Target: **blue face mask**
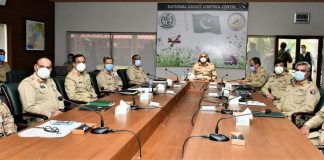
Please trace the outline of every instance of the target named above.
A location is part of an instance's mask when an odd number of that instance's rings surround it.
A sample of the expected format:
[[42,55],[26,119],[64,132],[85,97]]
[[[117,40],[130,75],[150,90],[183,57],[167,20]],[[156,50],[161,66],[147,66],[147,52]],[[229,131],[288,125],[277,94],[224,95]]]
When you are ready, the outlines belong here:
[[137,67],[141,66],[141,60],[135,60],[135,66],[139,66]]
[[304,80],[305,76],[305,73],[300,71],[297,71],[294,73],[294,77],[296,81],[300,81]]
[[254,66],[251,66],[249,67],[251,72],[255,72],[256,70]]
[[113,64],[107,64],[106,63],[105,68],[107,71],[112,71],[113,69]]
[[0,61],[4,61],[5,59],[5,55],[0,55]]

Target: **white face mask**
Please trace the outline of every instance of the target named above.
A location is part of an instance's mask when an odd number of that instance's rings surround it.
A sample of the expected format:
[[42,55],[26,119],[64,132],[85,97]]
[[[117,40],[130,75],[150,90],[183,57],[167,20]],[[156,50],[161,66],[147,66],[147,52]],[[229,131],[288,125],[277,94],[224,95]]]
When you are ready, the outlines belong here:
[[284,68],[280,66],[276,66],[278,67],[274,67],[276,68],[274,69],[276,74],[282,74],[284,70]]
[[138,67],[141,66],[141,60],[135,60],[135,64],[134,65]]
[[39,68],[37,72],[35,73],[42,79],[46,79],[50,77],[50,72],[52,71],[44,67],[43,68]]
[[201,59],[200,57],[200,62],[205,63],[207,59],[203,57]]
[[76,65],[76,70],[79,72],[84,72],[86,68],[86,65],[84,63],[80,63]]

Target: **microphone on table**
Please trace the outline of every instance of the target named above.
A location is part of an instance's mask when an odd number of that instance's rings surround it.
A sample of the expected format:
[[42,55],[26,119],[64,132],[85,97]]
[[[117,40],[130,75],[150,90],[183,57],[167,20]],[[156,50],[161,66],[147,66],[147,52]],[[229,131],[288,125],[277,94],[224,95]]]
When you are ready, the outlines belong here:
[[218,141],[222,142],[229,141],[229,137],[225,136],[226,135],[220,134],[218,133],[219,129],[219,125],[220,121],[227,119],[239,117],[249,115],[253,115],[253,113],[269,114],[273,111],[270,109],[266,109],[265,111],[257,112],[256,112],[245,114],[234,116],[222,118],[220,118],[217,122],[215,129],[215,133],[213,133],[209,134],[209,139],[213,141]]
[[211,70],[210,74],[210,78],[209,82],[214,82],[213,78],[212,80],[213,75]]
[[149,73],[147,73],[147,77],[148,76],[154,77],[156,81],[166,81],[166,78],[164,78],[153,75]]
[[189,69],[188,67],[187,71],[184,81],[189,81],[188,77]]
[[91,130],[91,133],[96,134],[106,134],[110,132],[114,132],[115,131],[107,127],[104,127],[104,121],[101,113],[83,104],[79,104],[72,101],[66,99],[61,96],[59,96],[58,99],[60,101],[65,101],[78,106],[81,107],[85,108],[96,113],[100,116],[101,120],[100,121],[100,127],[95,128]]
[[229,74],[225,74],[225,75],[221,77],[221,82],[219,83],[218,84],[222,86],[225,86],[224,79],[223,81],[224,77],[227,77],[228,75]]
[[178,83],[179,81],[178,75],[175,73],[171,71],[166,68],[165,69],[165,70],[175,75],[177,79],[178,80],[174,81],[174,83]]

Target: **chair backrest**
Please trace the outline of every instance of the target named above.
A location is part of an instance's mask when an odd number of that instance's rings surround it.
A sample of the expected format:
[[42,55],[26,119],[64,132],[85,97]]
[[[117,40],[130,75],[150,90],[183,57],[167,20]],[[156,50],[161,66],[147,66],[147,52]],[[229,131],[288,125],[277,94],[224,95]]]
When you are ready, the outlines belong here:
[[21,70],[12,70],[6,73],[6,83],[17,83],[21,82],[24,78],[28,77],[28,75],[27,71]]
[[123,89],[126,89],[130,87],[129,80],[128,81],[127,71],[126,73],[127,69],[119,69],[118,68],[117,73],[121,79],[123,84]]
[[324,89],[320,88],[319,87],[320,95],[321,97],[319,102],[318,103],[315,107],[314,112],[316,113],[321,109],[324,104]]
[[54,81],[57,87],[57,89],[61,94],[63,98],[69,100],[69,99],[65,90],[64,81],[65,83],[65,78],[64,76],[61,76],[53,78]]
[[95,91],[98,96],[100,95],[100,92],[96,77],[100,71],[101,70],[94,70],[93,72],[89,72],[90,80],[93,87]]
[[6,97],[9,105],[9,107],[14,118],[15,122],[19,123],[24,121],[23,118],[23,111],[18,90],[19,83],[8,83],[10,84],[5,84],[1,86],[2,91]]
[[64,77],[68,74],[68,70],[66,66],[54,66],[51,73],[51,77],[56,77],[61,76],[59,77]]

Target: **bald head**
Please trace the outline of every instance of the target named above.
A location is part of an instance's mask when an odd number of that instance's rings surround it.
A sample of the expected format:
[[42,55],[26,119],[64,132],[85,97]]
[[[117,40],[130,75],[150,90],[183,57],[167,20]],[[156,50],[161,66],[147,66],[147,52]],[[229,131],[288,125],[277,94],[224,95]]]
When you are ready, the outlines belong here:
[[44,67],[50,70],[52,69],[52,64],[51,60],[45,57],[38,59],[36,64],[34,66],[34,70],[36,71],[40,68],[44,68]]

